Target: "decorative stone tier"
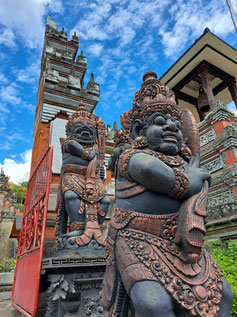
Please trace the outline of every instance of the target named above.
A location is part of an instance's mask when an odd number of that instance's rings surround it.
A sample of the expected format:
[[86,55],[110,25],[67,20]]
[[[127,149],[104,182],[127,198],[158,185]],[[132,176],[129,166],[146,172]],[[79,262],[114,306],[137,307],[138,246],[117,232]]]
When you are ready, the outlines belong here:
[[87,60],[82,51],[81,51],[76,60],[76,56],[79,45],[79,40],[75,32],[72,36],[70,40],[68,40],[67,34],[64,30],[58,31],[56,22],[55,24],[48,15],[45,33],[44,45],[42,54],[41,67],[37,97],[37,103],[33,136],[36,137],[36,133],[40,122],[46,123],[53,120],[60,112],[68,116],[73,113],[81,101],[85,106],[86,110],[92,112],[98,102],[100,94],[100,85],[94,82],[94,78],[92,73],[90,80],[84,89],[84,78],[87,67]]
[[211,112],[206,117],[202,122],[198,124],[200,133],[201,155],[201,164],[206,170],[212,174],[212,183],[209,191],[208,208],[207,239],[218,239],[237,238],[237,228],[236,224],[237,220],[236,212],[237,210],[237,119],[236,115],[227,109],[225,104],[221,101],[216,101]]

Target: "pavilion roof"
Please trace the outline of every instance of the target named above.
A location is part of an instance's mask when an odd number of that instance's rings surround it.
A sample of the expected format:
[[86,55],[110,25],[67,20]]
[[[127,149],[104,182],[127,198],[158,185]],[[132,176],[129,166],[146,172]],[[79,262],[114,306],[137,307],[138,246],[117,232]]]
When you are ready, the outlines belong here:
[[215,35],[207,27],[203,33],[184,53],[160,78],[161,82],[166,85],[175,92],[178,92],[181,100],[181,108],[186,107],[186,105],[197,107],[197,100],[199,93],[199,88],[201,80],[198,75],[199,70],[204,64],[208,67],[210,75],[211,85],[215,99],[221,99],[227,104],[233,100],[227,87],[230,80],[237,80],[237,50]]

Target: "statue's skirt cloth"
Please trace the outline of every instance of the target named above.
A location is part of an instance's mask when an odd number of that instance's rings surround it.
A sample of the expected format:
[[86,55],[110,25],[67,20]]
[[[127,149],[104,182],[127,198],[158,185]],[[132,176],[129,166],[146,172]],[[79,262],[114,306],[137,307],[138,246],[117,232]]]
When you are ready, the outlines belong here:
[[105,245],[105,238],[102,234],[101,229],[98,222],[98,214],[103,217],[106,215],[100,204],[101,199],[106,196],[106,192],[105,187],[100,177],[100,172],[99,168],[96,168],[97,161],[96,157],[90,161],[88,167],[84,167],[71,164],[66,165],[62,167],[61,178],[61,184],[62,192],[64,193],[68,190],[74,191],[81,198],[80,208],[77,213],[82,214],[85,209],[86,216],[85,225],[85,229],[83,235],[76,237],[76,243],[79,245],[85,245],[89,243],[93,237],[102,245]]
[[103,305],[103,297],[108,299],[114,297],[107,293],[113,291],[110,278],[111,278],[112,267],[116,262],[122,281],[127,292],[129,294],[132,286],[135,282],[146,280],[157,281],[161,283],[176,302],[186,309],[189,316],[199,316],[212,317],[217,316],[218,306],[220,302],[223,278],[220,268],[208,253],[203,249],[202,255],[198,262],[194,264],[188,264],[182,254],[181,250],[174,242],[175,233],[178,220],[178,214],[164,215],[148,215],[130,211],[126,211],[119,208],[115,207],[111,221],[111,225],[107,242],[107,254],[108,266],[101,295]]

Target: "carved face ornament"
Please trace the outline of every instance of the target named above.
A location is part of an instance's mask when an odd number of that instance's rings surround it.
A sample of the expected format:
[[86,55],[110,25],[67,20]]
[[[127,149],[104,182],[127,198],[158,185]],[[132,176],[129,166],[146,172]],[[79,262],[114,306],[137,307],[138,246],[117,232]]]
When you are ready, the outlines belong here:
[[164,115],[163,113],[159,112],[152,114],[147,120],[147,124],[145,130],[146,132],[144,136],[146,136],[148,147],[154,150],[165,154],[172,155],[176,155],[180,151],[182,144],[183,139],[181,122],[178,118],[169,114]]
[[71,138],[78,142],[82,144],[95,144],[97,135],[95,127],[87,123],[79,122],[77,123],[69,129],[69,134]]

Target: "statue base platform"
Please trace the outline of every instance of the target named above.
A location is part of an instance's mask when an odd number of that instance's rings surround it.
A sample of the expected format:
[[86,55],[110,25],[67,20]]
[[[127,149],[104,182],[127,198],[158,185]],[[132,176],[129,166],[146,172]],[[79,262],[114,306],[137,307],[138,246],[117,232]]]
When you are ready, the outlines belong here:
[[106,266],[104,256],[105,248],[98,245],[96,241],[91,241],[88,245],[79,247],[78,249],[70,250],[66,249],[58,251],[55,257],[43,258],[42,266],[42,270],[49,284],[47,291],[47,306],[45,314],[46,317],[82,317],[86,316],[91,317],[103,317],[103,309],[100,305],[99,300],[99,296]]

